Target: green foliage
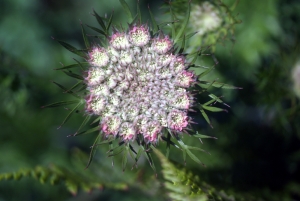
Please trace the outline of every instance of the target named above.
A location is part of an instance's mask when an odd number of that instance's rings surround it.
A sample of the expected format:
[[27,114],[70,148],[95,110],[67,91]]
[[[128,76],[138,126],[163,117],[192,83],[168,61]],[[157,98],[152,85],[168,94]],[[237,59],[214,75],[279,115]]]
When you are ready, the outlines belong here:
[[154,152],[158,157],[162,166],[162,174],[164,178],[164,186],[167,191],[167,194],[169,198],[175,201],[182,201],[180,200],[189,201],[263,201],[263,199],[255,198],[254,196],[247,194],[241,195],[237,195],[237,193],[232,193],[228,194],[223,190],[217,190],[213,187],[205,182],[197,175],[190,170],[181,166],[175,164],[171,162],[158,150],[154,148]]
[[36,179],[42,184],[48,184],[55,185],[64,184],[67,190],[75,196],[79,190],[83,190],[89,192],[95,189],[98,190],[98,189],[107,188],[118,190],[123,190],[128,188],[128,185],[126,183],[118,182],[110,182],[100,177],[95,177],[95,172],[84,170],[82,164],[82,160],[87,158],[84,154],[77,149],[74,155],[73,153],[73,163],[68,166],[74,167],[72,168],[66,167],[53,164],[46,166],[37,166],[34,168],[24,168],[14,172],[4,173],[0,174],[0,181],[5,180],[14,180],[16,181],[26,177],[30,177]]

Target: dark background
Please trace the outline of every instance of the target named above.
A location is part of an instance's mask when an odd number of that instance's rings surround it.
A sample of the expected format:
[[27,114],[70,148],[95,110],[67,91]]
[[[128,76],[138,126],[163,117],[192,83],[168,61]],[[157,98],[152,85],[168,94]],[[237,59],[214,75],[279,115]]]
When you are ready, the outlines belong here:
[[[188,159],[186,167],[194,171],[202,179],[216,188],[251,194],[269,200],[300,200],[300,175],[299,171],[300,159],[300,110],[299,99],[294,93],[291,72],[300,58],[299,40],[300,30],[300,1],[270,0],[264,1],[254,0],[250,1],[240,1],[234,12],[243,23],[236,25],[235,42],[226,41],[217,45],[215,55],[219,62],[214,72],[207,76],[206,81],[214,79],[243,88],[242,90],[226,90],[220,89],[212,91],[219,96],[224,95],[223,100],[230,106],[229,113],[209,113],[214,129],[210,128],[201,117],[195,117],[199,127],[199,133],[217,137],[218,140],[205,139],[204,144],[184,136],[185,143],[203,148],[212,154],[197,153],[198,157],[206,164],[205,168]],[[60,67],[59,62],[70,64],[75,56],[59,45],[51,36],[67,42],[77,47],[83,47],[80,24],[80,20],[85,24],[96,25],[96,21],[91,14],[94,8],[100,15],[109,14],[114,10],[114,23],[126,23],[126,16],[118,0],[102,1],[83,1],[77,0],[57,1],[13,0],[0,2],[0,157],[0,173],[16,171],[22,168],[30,168],[39,165],[60,164],[72,168],[71,162],[72,154],[77,147],[87,154],[94,138],[88,135],[76,138],[66,138],[66,136],[75,132],[83,119],[81,113],[77,114],[63,127],[57,130],[67,113],[63,108],[41,109],[43,105],[62,100],[68,100],[68,95],[60,93],[60,89],[50,82],[54,80],[70,87],[74,82],[63,74],[52,69]],[[47,184],[42,185],[32,178],[25,178],[19,181],[0,181],[0,200],[135,200],[164,200],[161,192],[157,190],[156,182],[152,185],[153,189],[130,191],[108,189],[96,190],[91,193],[81,192],[74,198],[62,185],[54,186]],[[111,171],[109,158],[104,157],[105,149],[99,154],[102,165],[107,166],[105,174],[125,182],[141,172],[136,170],[122,172],[121,168],[116,165]],[[159,8],[162,1],[141,1],[140,5],[145,20],[148,15],[147,7],[148,3],[155,14],[162,22],[164,18]],[[139,168],[149,173],[143,176],[144,183],[153,182],[153,174],[147,162],[142,160]],[[170,158],[182,164],[180,152],[173,151]],[[135,1],[128,1],[133,9],[136,7]],[[233,1],[224,1],[225,4],[231,5]],[[105,171],[99,167],[98,172]],[[97,169],[96,163],[91,165]]]

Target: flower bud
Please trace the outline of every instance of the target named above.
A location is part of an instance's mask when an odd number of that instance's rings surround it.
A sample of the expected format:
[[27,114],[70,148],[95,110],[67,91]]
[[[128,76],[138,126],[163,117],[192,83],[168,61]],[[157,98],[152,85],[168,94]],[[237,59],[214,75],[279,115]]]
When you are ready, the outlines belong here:
[[123,50],[129,48],[130,46],[130,44],[127,38],[127,36],[123,33],[116,33],[112,35],[110,41],[110,45],[114,48],[119,50]]
[[182,71],[181,73],[176,76],[175,80],[175,84],[178,86],[187,88],[190,87],[191,83],[195,81],[194,76],[194,74],[192,72],[188,71]]
[[119,133],[120,137],[122,137],[124,141],[133,141],[135,138],[136,134],[136,130],[134,124],[128,122],[124,122],[124,124],[123,122],[120,128],[120,132]]
[[186,113],[182,111],[175,109],[169,113],[167,118],[168,122],[168,127],[174,130],[178,131],[182,131],[188,124],[188,117]]
[[115,116],[108,116],[104,118],[101,122],[100,127],[102,131],[103,131],[106,136],[112,135],[116,136],[119,130],[120,124],[121,126],[121,121],[120,117],[113,115]]
[[87,73],[88,73],[88,76],[84,79],[86,80],[86,84],[89,86],[94,86],[99,84],[105,80],[105,70],[101,68],[95,67],[93,67],[89,69]]
[[109,58],[105,49],[103,48],[94,47],[90,53],[89,54],[89,58],[90,56],[89,62],[90,62],[92,66],[98,67],[102,67],[107,65],[109,61]]
[[151,143],[156,144],[158,140],[158,136],[161,132],[162,128],[159,122],[154,120],[147,123],[146,125],[143,129],[144,141],[145,139],[146,143]]
[[150,38],[150,34],[148,28],[145,26],[133,26],[129,32],[130,42],[135,46],[142,47],[140,46],[144,46],[149,43]]
[[173,45],[172,41],[170,40],[168,36],[165,36],[165,37],[161,39],[159,38],[154,39],[152,43],[152,46],[153,50],[159,54],[164,54],[168,52],[171,48]]

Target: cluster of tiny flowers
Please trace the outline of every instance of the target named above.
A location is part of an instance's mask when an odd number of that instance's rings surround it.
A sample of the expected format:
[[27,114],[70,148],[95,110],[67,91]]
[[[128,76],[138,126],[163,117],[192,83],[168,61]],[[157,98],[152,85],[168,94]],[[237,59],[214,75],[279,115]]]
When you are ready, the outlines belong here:
[[295,66],[293,70],[292,71],[292,79],[294,84],[293,88],[296,95],[300,98],[300,61],[298,61]]
[[221,18],[219,10],[213,5],[206,1],[199,5],[193,5],[191,11],[190,16],[190,20],[193,26],[193,29],[196,29],[199,35],[203,35],[209,32],[214,30],[220,26],[222,22],[222,18]]
[[112,136],[119,137],[125,142],[134,141],[139,134],[146,143],[156,144],[162,134],[162,129],[167,128],[177,132],[181,132],[187,127],[189,119],[187,113],[192,105],[193,99],[187,89],[196,82],[196,78],[193,72],[186,70],[187,64],[185,57],[181,55],[177,55],[172,52],[173,42],[168,36],[162,34],[152,38],[147,25],[135,25],[126,32],[119,32],[115,33],[111,36],[107,47],[93,47],[89,54],[89,59],[90,67],[85,78],[87,86],[88,94],[86,98],[86,112],[92,115],[101,116],[100,128],[106,137]]

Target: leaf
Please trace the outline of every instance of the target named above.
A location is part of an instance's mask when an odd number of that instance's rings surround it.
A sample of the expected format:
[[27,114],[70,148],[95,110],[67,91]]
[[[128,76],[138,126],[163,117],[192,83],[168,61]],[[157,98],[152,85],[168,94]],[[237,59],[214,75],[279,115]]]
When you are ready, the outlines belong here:
[[[170,10],[170,14],[172,18],[174,24],[175,20],[176,22],[175,15],[173,13],[172,7],[170,6],[169,5]],[[171,30],[172,38],[175,38],[176,30],[175,31],[175,26],[173,26],[175,25],[171,26]],[[174,42],[175,44],[175,41]]]
[[78,185],[74,182],[71,180],[66,180],[65,182],[66,188],[67,188],[69,192],[72,192],[70,193],[74,196],[77,194],[78,190]]
[[83,67],[82,63],[87,63],[85,62],[79,62],[77,59],[73,58],[73,60],[75,60],[80,66],[82,70],[83,71],[87,69],[83,68],[84,67],[90,67],[90,64],[88,63],[89,64],[85,66],[85,64]]
[[60,84],[56,82],[53,81],[53,83],[65,91],[63,92],[66,93],[70,94],[79,99],[81,99],[81,97],[72,91],[69,90]]
[[56,70],[62,70],[78,67],[83,67],[81,66],[87,67],[91,65],[87,62],[80,62],[82,63],[71,64],[66,66],[62,66],[64,67],[53,69]]
[[174,42],[177,43],[179,39],[180,38],[181,38],[184,33],[184,32],[186,29],[186,27],[189,21],[190,15],[191,5],[190,1],[188,4],[188,8],[186,16],[184,21],[183,22],[181,27],[175,38]]
[[13,179],[16,180],[20,180],[22,177],[23,176],[21,172],[17,172],[13,173]]
[[194,33],[190,33],[185,36],[185,38],[181,38],[177,40],[179,41],[176,42],[181,42],[183,39],[188,40],[189,39],[196,34],[198,33],[196,32],[192,32]]
[[94,120],[90,125],[94,124],[95,123],[100,121],[101,119],[100,115],[99,117]]
[[70,118],[74,112],[82,103],[80,101],[69,113],[66,117],[62,123],[58,128],[58,129],[64,125]]
[[241,87],[237,87],[230,85],[222,83],[216,82],[211,82],[203,81],[199,81],[201,82],[205,84],[205,85],[209,85],[213,86],[217,88],[232,89],[242,89]]
[[132,21],[129,25],[129,27],[135,24],[137,20],[138,16],[136,14]]
[[173,145],[174,147],[179,148],[175,143],[170,140],[170,135],[168,135],[168,138],[167,138],[163,136],[161,137],[162,139],[163,140],[167,142],[167,145]]
[[[72,91],[79,86],[80,86],[81,83],[82,85],[83,81],[78,81],[77,83],[73,85],[70,89],[68,89],[63,93],[68,93]],[[83,87],[86,88],[86,86]]]
[[70,101],[61,101],[54,103],[44,106],[40,107],[43,108],[48,108],[55,107],[64,106],[72,104],[78,103],[78,100],[74,100]]
[[211,100],[210,100],[207,102],[203,104],[201,104],[202,106],[205,105],[206,106],[211,104],[215,102],[215,100],[213,99]]
[[142,21],[142,18],[140,17],[142,17],[141,14],[141,13],[139,5],[139,0],[137,3],[137,18],[139,23],[143,22]]
[[158,27],[161,29],[158,30],[161,30],[162,27],[163,29],[163,27],[172,25],[171,29],[175,23],[179,21],[178,20],[176,21],[169,21],[163,22],[158,24]]
[[212,126],[210,121],[207,115],[203,109],[201,108],[199,108],[202,115],[208,124],[213,128],[213,126]]
[[110,143],[114,141],[114,139],[109,139],[105,140],[93,146],[100,146],[101,145]]
[[183,37],[181,45],[178,53],[181,54],[183,53],[185,47],[185,43],[186,39],[185,41],[185,35],[183,35]]
[[195,63],[198,57],[201,53],[201,49],[198,50],[198,51],[190,54],[190,56],[191,56],[195,55],[190,63],[193,64]]
[[77,74],[67,71],[63,71],[64,73],[71,77],[76,78],[74,79],[84,80],[83,76]]
[[98,126],[95,127],[90,129],[88,129],[88,130],[77,133],[77,131],[75,134],[69,135],[66,137],[76,136],[80,135],[87,134],[97,131],[99,131],[100,130]]
[[147,160],[148,158],[149,163],[152,168],[154,172],[156,172],[156,168],[151,155],[150,153],[146,151],[147,152],[144,152],[146,156]]
[[53,83],[59,87],[60,88],[64,90],[64,91],[68,91],[67,88],[62,85],[58,83],[53,81],[52,83]]
[[177,138],[178,143],[179,143],[182,148],[184,162],[186,163],[186,146],[183,141],[179,138]]
[[209,94],[209,98],[210,97],[215,101],[221,103],[226,106],[229,107],[230,107],[230,106],[223,102],[220,98],[213,94]]
[[76,133],[82,129],[87,123],[91,118],[91,115],[86,115],[86,116],[84,120],[81,124],[77,131],[76,132]]
[[203,138],[201,139],[206,138],[218,139],[215,137],[209,136],[200,134],[196,133],[198,134],[191,134],[192,136],[198,138]]
[[109,30],[112,22],[113,17],[113,13],[112,12],[110,19],[109,17],[108,24],[106,30],[107,34]]
[[87,169],[90,165],[92,161],[96,151],[97,146],[96,148],[95,143],[96,145],[101,135],[101,133],[100,131],[96,138],[91,149],[89,159],[87,165],[85,169]]
[[[137,158],[135,156],[137,153],[131,145],[129,143],[129,149],[130,147],[129,153],[132,159],[134,160]],[[134,154],[135,154],[135,155],[134,156]]]
[[87,25],[85,25],[97,32],[105,36],[106,38],[107,34],[105,32],[95,27],[94,27]]
[[130,21],[130,24],[133,20],[132,14],[127,3],[123,0],[119,0],[121,4],[122,5],[125,12],[128,16]]
[[[101,39],[99,40],[103,39],[103,36],[105,39],[105,36],[100,35],[96,35],[88,34],[87,36],[99,39]],[[99,42],[101,43],[101,41]],[[101,46],[101,44],[99,45]],[[86,24],[86,26],[87,26],[87,25]]]
[[90,48],[90,44],[87,38],[85,30],[81,22],[81,25],[82,33],[85,45],[88,50]]
[[184,144],[184,143],[180,138],[176,139],[178,140],[178,142],[182,148],[182,149],[184,156],[184,161],[186,161],[185,158],[186,158],[186,154],[188,154],[191,159],[198,163],[202,165],[204,165],[189,149],[190,147]]
[[[95,16],[97,21],[102,28],[103,30],[107,30],[104,22],[100,16],[94,11],[96,10],[93,10],[94,14],[94,16]],[[106,35],[106,34],[104,31],[103,33]]]
[[74,92],[76,93],[80,93],[78,92],[85,91],[87,87],[87,85],[86,84],[82,84],[82,86],[76,91]]
[[81,57],[86,58],[87,54],[86,56],[86,51],[84,50],[79,50],[65,42],[57,40],[58,42],[68,50],[73,53]]
[[208,154],[211,154],[205,150],[198,147],[188,146],[186,147],[190,150],[196,150],[204,152]]
[[208,68],[208,69],[203,72],[199,74],[199,78],[200,78],[206,75],[212,71],[213,70],[214,70],[215,65],[212,65],[212,66]]
[[[110,142],[109,143],[109,149],[113,149],[113,141],[112,141]],[[114,164],[114,156],[111,156],[112,162],[112,167]]]
[[108,157],[116,156],[117,155],[123,152],[125,148],[123,145],[119,145],[121,146],[115,148],[114,150],[111,150],[109,151],[114,153],[108,155]]
[[166,140],[164,136],[162,136],[162,139],[166,141],[167,142],[166,149],[166,158],[170,157],[169,156],[170,150],[170,145],[172,144],[171,141],[172,143],[171,138],[171,134],[167,131],[165,131],[167,129],[164,129],[165,134],[166,133],[167,133],[167,137]]
[[143,151],[143,149],[139,148],[139,149],[135,157],[135,165],[137,165],[137,163]]
[[156,22],[156,20],[155,20],[153,15],[151,11],[149,5],[148,8],[150,16],[152,22],[152,26],[153,34],[156,34],[157,33],[159,28]]
[[213,84],[207,85],[199,83],[196,84],[198,85],[202,88],[206,90],[203,91],[207,91],[212,85]]
[[107,153],[110,152],[112,152],[118,148],[120,148],[120,146],[124,145],[124,141],[122,141],[118,143],[119,144],[111,148],[107,151]]
[[[154,172],[155,171],[156,173],[156,169],[155,166],[153,162],[153,160],[150,153],[148,153],[148,150],[147,152],[141,144],[140,146],[142,149],[145,155],[145,156],[147,159],[150,165]],[[155,148],[152,144],[151,147],[152,149],[156,149]]]
[[[104,187],[108,189],[124,190],[128,188],[128,184],[124,182],[123,183],[115,182],[103,181],[103,177],[94,177],[98,170],[98,167],[89,171],[82,171],[82,165],[77,166],[78,162],[77,160],[72,160],[75,156],[71,154],[71,159],[72,164],[70,164],[63,166],[57,166],[53,164],[44,167],[42,166],[38,166],[34,168],[23,169],[19,169],[18,171],[6,173],[0,173],[0,180],[11,179],[15,181],[25,177],[28,178],[30,177],[35,179],[41,183],[41,184],[48,183],[52,185],[64,185],[66,189],[74,195],[81,189],[89,192],[93,190],[97,190]],[[105,167],[105,165],[97,164],[98,166],[101,165],[101,168]],[[83,158],[86,159],[85,153]],[[78,156],[78,152],[76,152],[77,156]]]
[[50,180],[50,184],[53,185],[58,184],[59,180],[59,176],[56,174],[52,174],[49,180]]
[[192,160],[193,160],[197,163],[204,166],[206,165],[202,163],[189,149],[186,149],[186,152]]
[[124,173],[127,163],[128,159],[127,156],[129,149],[128,151],[128,146],[126,146],[124,153],[123,151],[122,162],[122,167]]
[[203,105],[200,106],[206,110],[213,112],[224,112],[222,111],[229,112],[226,110],[221,108],[209,106]]
[[136,154],[138,153],[134,150],[134,149],[130,143],[129,146],[129,147],[132,152]]

